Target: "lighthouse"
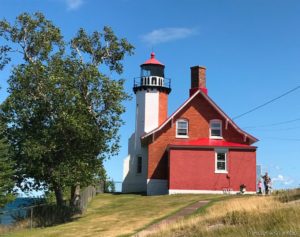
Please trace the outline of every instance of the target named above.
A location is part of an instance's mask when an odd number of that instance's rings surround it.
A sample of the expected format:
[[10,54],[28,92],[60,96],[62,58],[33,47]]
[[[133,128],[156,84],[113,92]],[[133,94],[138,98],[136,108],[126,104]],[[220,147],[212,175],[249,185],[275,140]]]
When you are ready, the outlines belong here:
[[227,116],[207,94],[206,81],[206,66],[191,66],[189,98],[167,118],[168,96],[171,91],[170,82],[165,76],[165,66],[155,58],[155,54],[151,53],[150,58],[141,65],[141,75],[134,79],[133,89],[136,99],[135,130],[129,139],[128,154],[124,161],[124,167],[122,189],[123,193],[142,192],[148,195],[156,195],[186,193],[212,193],[219,194],[230,191],[239,192],[241,184],[246,184],[248,193],[256,193],[256,146],[251,145],[259,140],[238,127],[231,118]]
[[140,77],[136,78],[135,77],[133,90],[136,96],[136,135],[140,136],[144,133],[146,133],[158,127],[167,117],[168,95],[171,91],[170,84],[170,80],[165,78],[164,74],[164,70],[165,66],[155,58],[155,55],[152,51],[150,59],[145,62],[141,65],[141,73]]
[[159,126],[167,119],[168,113],[168,95],[171,91],[171,80],[166,78],[165,77],[165,65],[163,64],[155,58],[155,53],[152,52],[149,59],[140,65],[140,76],[135,78],[134,81],[133,90],[135,94],[136,100],[135,127],[135,131],[130,138],[128,144],[128,155],[124,161],[122,192],[147,192],[148,151],[148,147],[141,144],[141,136],[151,131]]

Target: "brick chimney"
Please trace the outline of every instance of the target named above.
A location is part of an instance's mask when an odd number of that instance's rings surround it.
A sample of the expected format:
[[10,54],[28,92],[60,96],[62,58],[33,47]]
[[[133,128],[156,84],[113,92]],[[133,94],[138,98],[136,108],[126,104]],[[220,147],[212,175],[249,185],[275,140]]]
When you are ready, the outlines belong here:
[[191,68],[191,81],[190,96],[191,96],[196,92],[199,90],[200,90],[206,94],[207,94],[206,81],[206,68],[202,66],[194,66],[192,67]]

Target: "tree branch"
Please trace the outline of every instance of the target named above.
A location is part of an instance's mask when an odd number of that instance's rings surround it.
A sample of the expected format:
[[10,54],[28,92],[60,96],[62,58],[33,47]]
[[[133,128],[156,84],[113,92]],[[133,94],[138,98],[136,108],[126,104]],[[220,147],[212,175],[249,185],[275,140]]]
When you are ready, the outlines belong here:
[[20,43],[20,45],[22,48],[26,58],[27,59],[32,63],[34,63],[34,61],[30,55],[29,56],[28,49],[27,34],[27,29],[25,26],[24,31],[24,37],[22,38],[23,42],[23,44]]

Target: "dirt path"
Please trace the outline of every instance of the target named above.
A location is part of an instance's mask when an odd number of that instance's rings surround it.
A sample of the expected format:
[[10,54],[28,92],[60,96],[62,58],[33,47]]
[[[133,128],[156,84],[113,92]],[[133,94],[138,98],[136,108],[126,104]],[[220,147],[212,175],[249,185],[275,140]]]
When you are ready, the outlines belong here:
[[206,205],[211,201],[209,200],[202,200],[204,201],[199,201],[184,208],[172,215],[158,222],[135,234],[134,237],[143,237],[155,232],[155,231],[161,227],[175,222],[193,213],[200,208]]

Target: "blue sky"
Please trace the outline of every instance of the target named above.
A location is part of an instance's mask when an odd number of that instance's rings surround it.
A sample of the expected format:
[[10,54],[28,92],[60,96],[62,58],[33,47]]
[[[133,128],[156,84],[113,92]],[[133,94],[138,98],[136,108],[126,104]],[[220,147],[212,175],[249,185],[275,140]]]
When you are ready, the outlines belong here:
[[[116,181],[122,181],[122,167],[123,159],[127,154],[127,139],[134,130],[135,102],[132,90],[133,78],[139,75],[139,65],[149,58],[152,48],[155,52],[157,59],[166,65],[166,77],[172,78],[172,91],[169,97],[169,115],[187,99],[190,82],[190,66],[203,65],[207,67],[207,84],[209,96],[231,117],[235,117],[300,85],[300,1],[254,0],[249,1],[231,0],[188,0],[184,1],[158,0],[147,1],[141,0],[39,0],[1,0],[0,17],[12,21],[22,12],[30,12],[41,11],[60,28],[66,39],[72,38],[81,26],[88,31],[101,30],[105,24],[111,26],[119,37],[125,37],[136,47],[135,54],[124,61],[125,71],[121,76],[112,73],[111,77],[121,77],[126,79],[126,91],[132,94],[133,100],[125,102],[127,110],[123,117],[126,123],[121,130],[121,153],[105,163],[109,176]],[[300,156],[297,148],[300,144],[300,88],[292,93],[254,112],[235,120],[239,126],[259,139],[257,155],[257,163],[262,165],[263,171],[269,171],[275,188],[300,187]],[[11,68],[6,68],[0,75],[0,102],[6,98],[6,84]]]

